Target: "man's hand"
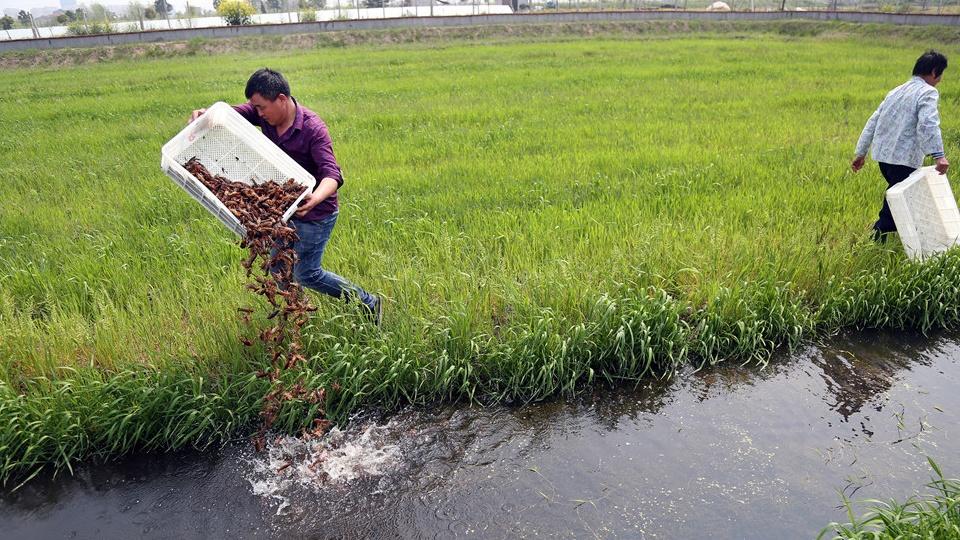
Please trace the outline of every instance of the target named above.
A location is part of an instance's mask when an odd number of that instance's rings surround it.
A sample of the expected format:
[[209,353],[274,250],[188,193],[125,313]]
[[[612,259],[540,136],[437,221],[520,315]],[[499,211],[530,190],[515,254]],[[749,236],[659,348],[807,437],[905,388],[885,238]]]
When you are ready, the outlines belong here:
[[190,119],[188,120],[188,124],[193,122],[203,114],[206,112],[206,111],[205,107],[201,109],[193,110]]
[[857,156],[851,164],[851,169],[855,172],[859,171],[863,166],[865,162],[865,156]]
[[949,161],[944,157],[940,157],[935,160],[935,167],[938,172],[942,175],[946,173],[949,167]]
[[325,199],[327,195],[323,194],[318,190],[309,194],[302,199],[298,209],[295,213],[295,217],[301,218]]

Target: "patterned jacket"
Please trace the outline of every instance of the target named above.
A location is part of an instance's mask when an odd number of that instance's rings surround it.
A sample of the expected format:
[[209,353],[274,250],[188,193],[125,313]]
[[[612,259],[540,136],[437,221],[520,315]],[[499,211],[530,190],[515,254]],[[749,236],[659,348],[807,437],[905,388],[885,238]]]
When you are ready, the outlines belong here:
[[910,80],[889,92],[883,101],[867,122],[859,138],[856,149],[856,156],[865,156],[872,144],[872,158],[879,162],[901,165],[917,168],[922,167],[924,156],[928,155],[936,158],[943,157],[944,153],[938,109],[939,94],[935,87],[931,86],[918,76],[913,76]]

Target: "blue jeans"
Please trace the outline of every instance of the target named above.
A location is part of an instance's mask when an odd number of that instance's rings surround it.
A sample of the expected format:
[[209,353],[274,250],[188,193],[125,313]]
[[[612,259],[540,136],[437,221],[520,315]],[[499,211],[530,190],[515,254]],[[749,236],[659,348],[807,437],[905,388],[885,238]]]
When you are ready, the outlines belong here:
[[299,259],[294,267],[294,279],[303,286],[337,298],[357,299],[372,309],[374,305],[374,296],[339,275],[323,269],[321,263],[325,247],[330,238],[338,217],[338,212],[317,221],[303,221],[293,218],[288,223],[296,229],[299,240],[293,245]]

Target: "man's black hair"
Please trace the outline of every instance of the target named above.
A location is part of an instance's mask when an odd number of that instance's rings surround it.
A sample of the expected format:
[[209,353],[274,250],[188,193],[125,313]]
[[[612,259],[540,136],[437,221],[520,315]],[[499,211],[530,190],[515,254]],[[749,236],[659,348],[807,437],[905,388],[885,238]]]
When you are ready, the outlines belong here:
[[290,97],[290,89],[289,84],[282,74],[268,68],[261,68],[252,74],[248,80],[245,90],[245,95],[248,100],[256,93],[261,95],[265,99],[272,101],[276,100],[280,93]]
[[943,71],[947,68],[948,64],[946,56],[935,50],[929,50],[918,58],[913,69],[913,75],[918,76],[923,76],[932,74],[938,77],[942,75]]

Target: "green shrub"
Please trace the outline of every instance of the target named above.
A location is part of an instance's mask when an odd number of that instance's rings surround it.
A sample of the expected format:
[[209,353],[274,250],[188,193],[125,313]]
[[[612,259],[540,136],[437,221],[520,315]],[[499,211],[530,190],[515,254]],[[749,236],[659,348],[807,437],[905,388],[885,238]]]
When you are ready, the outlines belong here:
[[108,23],[104,22],[72,21],[67,28],[67,34],[76,36],[106,34],[116,33],[118,30]]
[[248,25],[252,23],[251,17],[255,12],[254,7],[244,0],[223,0],[217,8],[218,14],[225,19],[226,23],[231,26]]

